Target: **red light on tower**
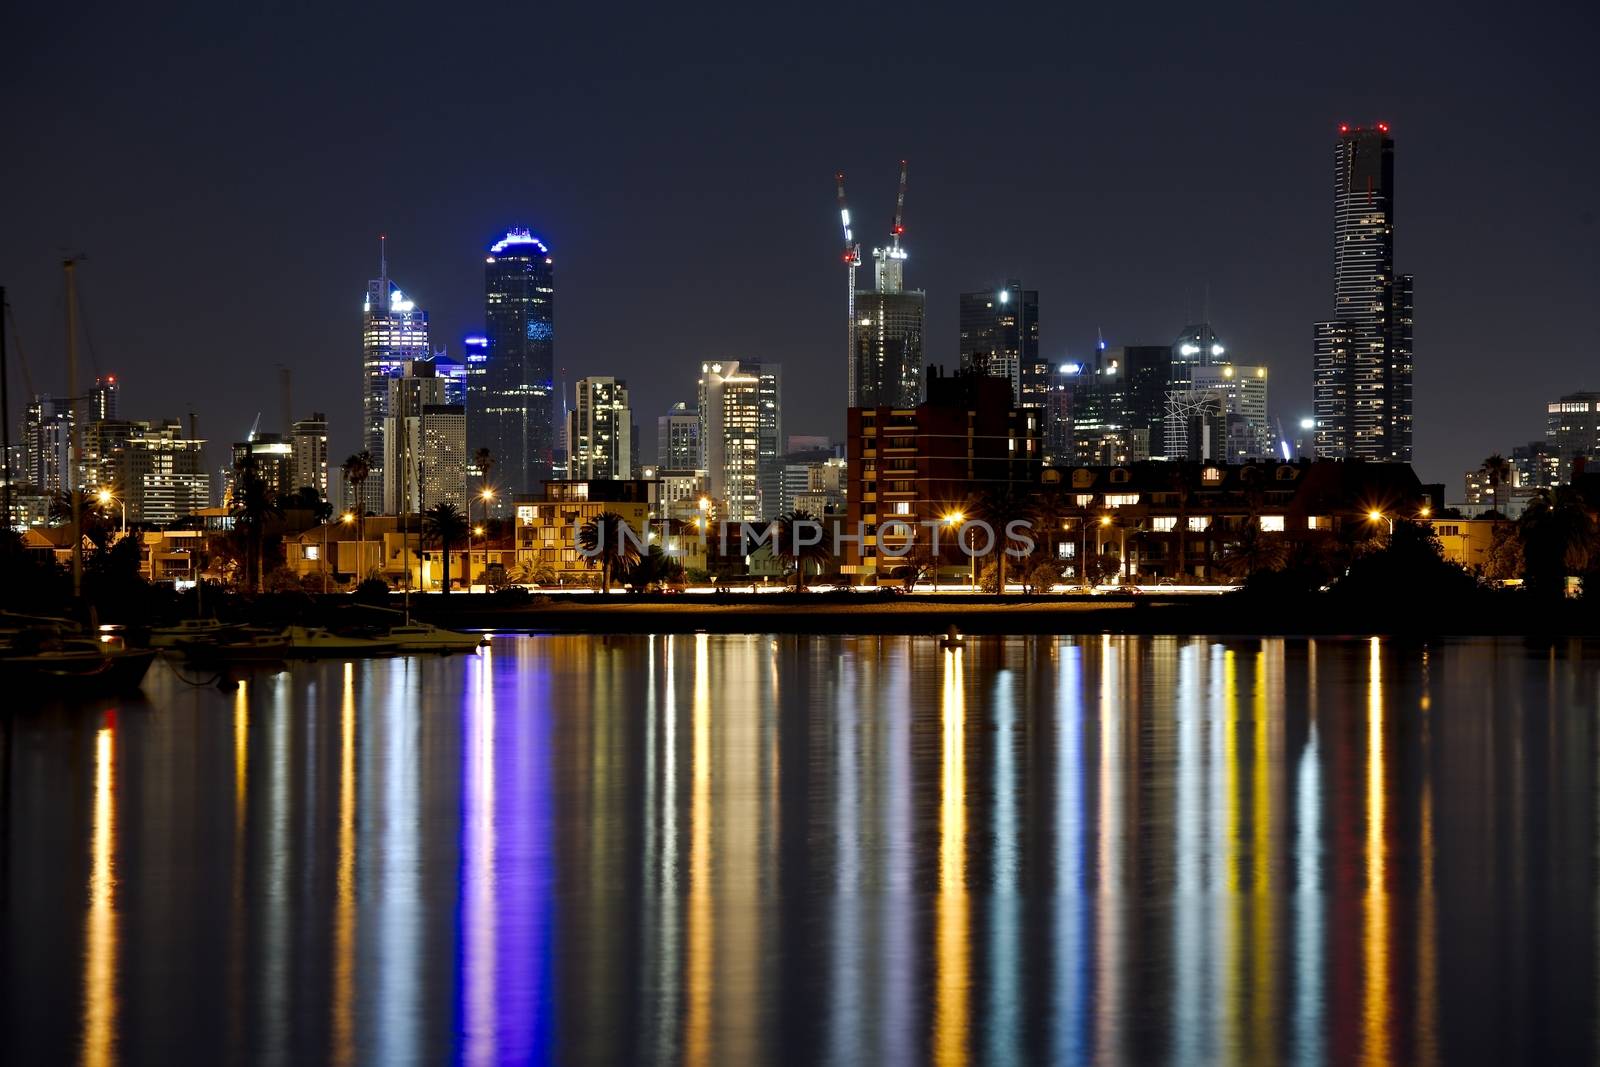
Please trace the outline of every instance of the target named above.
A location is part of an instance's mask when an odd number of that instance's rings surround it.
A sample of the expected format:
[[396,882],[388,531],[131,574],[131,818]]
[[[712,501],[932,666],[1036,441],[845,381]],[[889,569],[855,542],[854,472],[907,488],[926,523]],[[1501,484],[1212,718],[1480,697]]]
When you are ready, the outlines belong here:
[[1339,126],[1339,132],[1342,134],[1347,134],[1350,128],[1348,124],[1342,123]]
[[1389,127],[1387,123],[1381,122],[1377,124],[1379,131],[1385,133],[1389,132]]

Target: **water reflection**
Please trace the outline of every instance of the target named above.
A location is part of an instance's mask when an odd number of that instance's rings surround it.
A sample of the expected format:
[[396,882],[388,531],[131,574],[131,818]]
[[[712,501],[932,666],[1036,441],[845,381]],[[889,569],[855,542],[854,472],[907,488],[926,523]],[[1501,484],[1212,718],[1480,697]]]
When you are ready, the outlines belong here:
[[1600,845],[1600,660],[1586,646],[1093,637],[978,640],[948,651],[922,638],[507,637],[476,658],[303,665],[218,695],[153,674],[151,701],[97,717],[17,716],[6,749],[4,960],[6,1061],[549,1062],[1332,1062],[1571,1061],[1595,1058],[1592,1006],[1600,1000]]
[[962,1064],[967,1058],[970,935],[968,892],[966,882],[966,844],[967,834],[965,745],[966,715],[962,649],[958,648],[943,652],[943,692],[940,708],[942,747],[939,798],[939,843],[938,888],[935,900],[936,972],[932,1042],[935,1061],[941,1064]]
[[93,815],[90,833],[91,870],[88,885],[88,907],[84,929],[85,953],[83,984],[83,1033],[82,1060],[93,1067],[105,1067],[116,1062],[116,1031],[118,1020],[117,977],[119,936],[116,908],[116,755],[115,712],[111,712],[95,735]]

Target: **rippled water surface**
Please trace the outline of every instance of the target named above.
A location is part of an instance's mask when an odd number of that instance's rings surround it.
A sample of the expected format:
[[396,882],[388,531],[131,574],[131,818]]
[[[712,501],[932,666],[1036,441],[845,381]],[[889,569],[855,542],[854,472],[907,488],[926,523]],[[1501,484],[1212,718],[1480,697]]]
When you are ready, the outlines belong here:
[[235,693],[186,686],[158,663],[141,701],[82,708],[4,709],[0,781],[0,1060],[9,1063],[502,1063],[1262,1062],[1266,1063],[1591,1061],[1598,1051],[1600,650],[1576,643],[996,638],[946,652],[932,638],[700,637],[503,637],[481,656],[318,664],[257,675]]

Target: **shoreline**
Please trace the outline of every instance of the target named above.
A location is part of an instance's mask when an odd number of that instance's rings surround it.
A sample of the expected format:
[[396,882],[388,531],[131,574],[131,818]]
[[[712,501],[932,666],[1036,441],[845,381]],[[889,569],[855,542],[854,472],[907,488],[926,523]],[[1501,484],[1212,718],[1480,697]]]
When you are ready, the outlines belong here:
[[1108,600],[1102,597],[924,597],[869,600],[858,595],[844,600],[824,594],[757,594],[710,602],[684,602],[683,598],[618,596],[610,602],[571,598],[512,605],[480,594],[414,597],[411,614],[420,619],[454,629],[563,634],[686,633],[902,634],[943,635],[951,625],[970,635],[1089,634],[1331,636],[1502,636],[1542,638],[1600,636],[1600,618],[1576,602],[1541,604],[1489,602],[1422,608],[1352,606],[1320,598],[1269,602],[1232,596]]

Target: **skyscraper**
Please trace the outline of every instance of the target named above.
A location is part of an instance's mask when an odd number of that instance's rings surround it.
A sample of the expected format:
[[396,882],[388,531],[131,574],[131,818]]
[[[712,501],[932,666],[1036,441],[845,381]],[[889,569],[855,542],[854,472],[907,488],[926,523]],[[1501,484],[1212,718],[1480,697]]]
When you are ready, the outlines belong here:
[[363,307],[363,416],[362,447],[370,456],[370,470],[363,488],[361,506],[369,512],[380,512],[387,495],[384,464],[386,450],[385,427],[388,416],[389,380],[398,375],[403,364],[409,360],[426,360],[430,354],[427,313],[417,307],[388,276],[386,252],[380,257],[380,277],[369,281]]
[[390,471],[385,513],[419,513],[441,502],[449,502],[466,512],[466,417],[461,405],[447,403],[447,379],[438,375],[436,366],[432,360],[407,361],[400,375],[389,382],[386,466]]
[[856,292],[854,308],[853,359],[854,378],[849,384],[848,406],[914,408],[921,397],[925,310],[925,294],[919,290],[904,290],[903,274],[906,252],[898,246],[898,237],[891,247],[873,250],[875,289]]
[[1551,450],[1557,458],[1557,476],[1559,480],[1571,479],[1574,461],[1580,459],[1586,462],[1600,458],[1600,392],[1577,392],[1565,395],[1547,405],[1546,439]]
[[325,414],[315,411],[307,418],[295,421],[290,428],[290,441],[292,452],[291,487],[296,490],[305,486],[313,487],[324,499],[328,499],[328,426]]
[[659,467],[670,470],[699,469],[704,467],[703,451],[701,446],[699,413],[683,402],[673,404],[666,415],[658,416],[656,460]]
[[488,250],[485,273],[485,335],[487,342],[482,376],[469,372],[474,353],[469,345],[468,416],[474,448],[487,446],[494,456],[495,479],[504,488],[493,505],[502,515],[514,493],[538,492],[552,473],[556,437],[553,407],[553,317],[554,305],[553,260],[546,245],[526,229],[511,229]]
[[1413,277],[1394,273],[1394,143],[1385,123],[1366,128],[1341,125],[1335,150],[1334,229],[1335,300],[1333,319],[1316,324],[1314,335],[1314,408],[1317,454],[1322,457],[1408,462],[1412,459],[1413,379],[1412,329]]
[[626,380],[601,376],[580,378],[576,384],[576,403],[567,420],[567,435],[569,458],[568,478],[587,480],[632,478],[634,451],[632,428],[632,416]]
[[708,494],[716,503],[719,518],[736,522],[753,522],[776,516],[782,494],[781,366],[741,361],[709,361],[702,364],[699,391],[700,439],[704,455]]
[[1038,291],[1022,289],[1020,280],[1008,280],[1005,284],[989,290],[960,294],[959,331],[960,366],[1011,381],[1014,402],[1028,406],[1044,406],[1049,388],[1049,366],[1039,358]]
[[1194,439],[1191,407],[1206,403],[1207,397],[1192,395],[1196,369],[1226,363],[1226,350],[1208,321],[1186,326],[1170,347],[1167,394],[1161,421],[1162,442],[1152,447],[1171,460],[1182,460],[1205,451]]

